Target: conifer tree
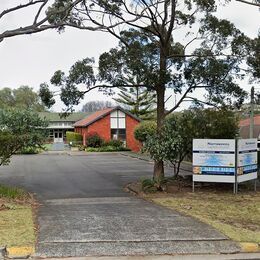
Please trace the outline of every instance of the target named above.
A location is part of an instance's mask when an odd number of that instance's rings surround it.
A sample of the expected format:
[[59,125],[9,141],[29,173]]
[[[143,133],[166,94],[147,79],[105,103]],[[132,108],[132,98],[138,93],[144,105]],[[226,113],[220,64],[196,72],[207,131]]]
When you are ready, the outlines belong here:
[[151,119],[154,117],[156,100],[156,94],[151,92],[146,89],[148,88],[140,87],[133,87],[129,88],[123,87],[119,87],[120,91],[117,98],[114,98],[115,101],[124,107],[130,112],[138,117],[142,119]]

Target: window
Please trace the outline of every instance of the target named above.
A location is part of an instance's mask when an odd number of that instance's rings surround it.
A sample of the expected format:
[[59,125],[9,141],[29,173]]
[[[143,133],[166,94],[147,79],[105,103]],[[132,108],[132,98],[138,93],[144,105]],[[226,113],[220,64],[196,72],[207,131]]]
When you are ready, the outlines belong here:
[[118,140],[125,141],[126,139],[126,129],[111,129],[111,139],[114,140]]
[[111,139],[114,140],[118,140],[125,141],[126,139],[126,117],[125,113],[119,110],[115,110],[117,111],[113,111],[110,115],[111,133]]
[[113,111],[110,115],[111,130],[112,129],[124,129],[126,128],[125,119],[125,113],[124,113],[119,110],[115,110],[117,111]]
[[49,131],[49,137],[52,138],[54,137],[54,134],[52,129],[50,130]]

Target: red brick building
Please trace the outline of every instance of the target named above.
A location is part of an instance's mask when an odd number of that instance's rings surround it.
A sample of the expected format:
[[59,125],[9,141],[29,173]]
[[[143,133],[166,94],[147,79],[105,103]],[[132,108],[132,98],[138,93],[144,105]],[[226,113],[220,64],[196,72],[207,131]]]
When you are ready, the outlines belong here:
[[[240,130],[240,137],[245,138],[249,138],[250,128],[250,118],[246,118],[246,119],[241,120],[239,124]],[[260,115],[255,115],[254,118],[253,134],[253,138],[260,138]]]
[[113,140],[122,140],[128,148],[129,148],[133,151],[140,151],[141,144],[134,138],[134,131],[135,127],[139,124],[141,120],[127,111],[126,111],[120,107],[115,107],[113,108],[109,108],[102,110],[96,112],[79,121],[74,124],[74,131],[81,134],[83,137],[83,144],[85,144],[85,138],[87,133],[94,132],[98,133],[98,135],[106,141]]

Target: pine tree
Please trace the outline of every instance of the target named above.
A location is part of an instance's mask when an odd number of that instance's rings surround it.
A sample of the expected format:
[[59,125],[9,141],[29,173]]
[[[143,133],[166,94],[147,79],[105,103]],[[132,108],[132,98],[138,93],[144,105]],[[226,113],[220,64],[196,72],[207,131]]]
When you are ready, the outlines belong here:
[[128,110],[133,114],[142,119],[150,119],[154,118],[156,109],[155,107],[156,101],[156,94],[151,92],[146,89],[148,88],[140,87],[132,87],[128,88],[124,87],[119,87],[120,91],[118,94],[118,98],[114,98],[114,100]]

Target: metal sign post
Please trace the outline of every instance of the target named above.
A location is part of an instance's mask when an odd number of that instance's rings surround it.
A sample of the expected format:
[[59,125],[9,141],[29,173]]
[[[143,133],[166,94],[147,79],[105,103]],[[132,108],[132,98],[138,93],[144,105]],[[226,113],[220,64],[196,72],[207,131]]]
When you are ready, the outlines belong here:
[[235,138],[235,170],[234,168],[235,172],[234,170],[235,177],[234,188],[234,194],[237,194],[238,190],[238,175],[237,177],[238,171],[238,138]]

